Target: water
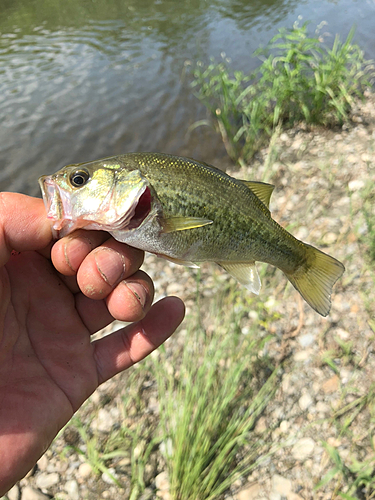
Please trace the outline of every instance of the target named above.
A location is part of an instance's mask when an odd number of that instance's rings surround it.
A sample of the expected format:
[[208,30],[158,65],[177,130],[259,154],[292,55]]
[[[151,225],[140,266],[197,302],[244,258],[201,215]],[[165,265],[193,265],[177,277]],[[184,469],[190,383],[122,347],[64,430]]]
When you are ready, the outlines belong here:
[[367,58],[375,58],[375,0],[297,1],[291,0],[142,0],[0,0],[0,190],[9,190],[38,195],[37,179],[39,175],[53,172],[64,165],[132,151],[161,151],[193,157],[225,167],[228,162],[220,140],[209,127],[201,127],[189,133],[189,126],[206,116],[206,111],[190,90],[189,63],[226,53],[234,67],[244,70],[254,67],[252,52],[271,38],[281,26],[291,26],[300,14],[311,22],[312,29],[323,20],[329,22],[326,31],[346,37],[352,25],[357,24],[356,42],[365,50]]

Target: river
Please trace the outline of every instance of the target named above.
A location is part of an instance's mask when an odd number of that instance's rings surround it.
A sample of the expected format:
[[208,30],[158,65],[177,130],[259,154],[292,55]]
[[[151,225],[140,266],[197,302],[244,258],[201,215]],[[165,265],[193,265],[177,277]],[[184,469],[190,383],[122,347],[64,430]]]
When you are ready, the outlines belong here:
[[368,58],[375,58],[375,0],[309,0],[211,0],[0,0],[0,189],[38,195],[38,175],[54,172],[64,165],[132,151],[161,151],[193,157],[224,167],[228,162],[220,138],[208,127],[200,127],[189,133],[189,126],[207,116],[205,109],[192,93],[188,68],[198,60],[207,61],[211,55],[219,59],[222,51],[231,59],[233,68],[248,70],[257,63],[252,54],[261,44],[265,45],[281,26],[290,27],[298,16],[310,21],[312,29],[323,20],[328,23],[324,31],[346,37],[353,23],[357,26],[355,41],[364,49]]

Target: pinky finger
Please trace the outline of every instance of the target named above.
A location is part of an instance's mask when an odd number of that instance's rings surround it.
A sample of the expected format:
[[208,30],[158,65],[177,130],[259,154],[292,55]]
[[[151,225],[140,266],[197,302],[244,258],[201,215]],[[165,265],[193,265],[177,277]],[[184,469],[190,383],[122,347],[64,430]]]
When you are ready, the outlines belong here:
[[98,382],[100,384],[122,371],[130,367],[144,358],[163,343],[175,330],[184,318],[184,305],[182,301],[175,297],[167,297],[153,305],[148,314],[141,321],[132,324],[94,342],[94,356],[97,364]]

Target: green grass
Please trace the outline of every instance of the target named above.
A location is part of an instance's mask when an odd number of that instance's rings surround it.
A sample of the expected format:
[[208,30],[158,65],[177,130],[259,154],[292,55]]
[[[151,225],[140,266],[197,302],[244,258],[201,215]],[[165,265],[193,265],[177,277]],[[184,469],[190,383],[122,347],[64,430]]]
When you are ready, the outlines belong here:
[[362,212],[366,225],[367,230],[363,236],[362,235],[362,240],[366,246],[368,255],[371,263],[374,264],[375,262],[375,198],[374,187],[373,182],[369,181],[361,193],[363,202],[362,207]]
[[227,59],[217,63],[213,58],[208,66],[200,62],[196,65],[192,84],[197,96],[208,109],[221,136],[229,156],[241,164],[248,162],[254,154],[273,134],[277,125],[287,129],[299,122],[328,126],[341,125],[349,120],[352,106],[355,98],[362,97],[365,90],[374,76],[372,61],[365,61],[363,52],[357,44],[352,43],[355,29],[352,28],[345,42],[341,42],[337,34],[331,48],[325,45],[322,38],[318,36],[319,26],[314,37],[308,36],[307,23],[300,27],[296,21],[291,29],[282,28],[270,41],[266,48],[257,50],[253,55],[261,59],[262,63],[255,72],[248,74],[231,69]]
[[177,500],[212,500],[218,498],[240,477],[247,474],[272,452],[272,445],[266,444],[268,436],[256,436],[253,431],[257,419],[275,392],[278,372],[266,360],[260,361],[257,354],[267,339],[257,340],[254,334],[239,337],[231,331],[223,332],[223,328],[216,324],[215,331],[202,343],[203,332],[192,328],[186,334],[187,343],[180,354],[180,362],[173,363],[173,370],[165,369],[167,357],[159,359],[156,367],[161,407],[160,413],[165,442],[170,444],[166,449],[165,458],[168,468],[171,498]]
[[[331,498],[341,498],[347,500],[369,500],[375,498],[375,454],[373,437],[375,429],[375,385],[373,384],[366,395],[358,397],[348,404],[342,407],[333,414],[333,419],[340,430],[340,434],[347,434],[350,438],[352,442],[352,448],[349,454],[343,458],[338,448],[333,446],[326,442],[322,443],[329,458],[330,464],[330,468],[323,478],[317,485],[315,489],[318,490],[328,485],[330,486]],[[368,443],[363,443],[363,436],[351,434],[350,429],[355,420],[363,411],[368,411],[370,414],[369,428],[367,429],[366,436],[369,441]],[[363,457],[363,449],[365,445],[372,450]],[[357,458],[362,455],[360,459]]]

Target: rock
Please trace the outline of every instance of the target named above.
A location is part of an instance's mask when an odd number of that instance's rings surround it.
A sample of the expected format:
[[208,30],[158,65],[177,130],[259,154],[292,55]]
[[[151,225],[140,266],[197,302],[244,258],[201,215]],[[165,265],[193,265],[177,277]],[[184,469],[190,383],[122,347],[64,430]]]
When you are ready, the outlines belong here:
[[47,457],[48,456],[44,455],[38,460],[37,465],[39,470],[43,472],[47,470],[48,462],[49,462]]
[[118,479],[117,478],[116,470],[113,468],[108,468],[108,473],[106,472],[105,471],[102,475],[102,480],[108,484],[115,484],[115,483],[114,479]]
[[150,500],[154,497],[154,493],[152,489],[146,487],[142,494],[139,498],[139,500]]
[[292,483],[289,479],[285,478],[281,475],[275,474],[271,479],[273,491],[282,495],[283,496],[288,496],[292,491]]
[[239,492],[236,494],[237,500],[252,500],[258,497],[261,489],[261,486],[257,483],[253,483],[255,484],[248,485]]
[[63,437],[66,443],[70,446],[77,446],[80,440],[80,436],[79,431],[75,428],[71,426],[67,426],[64,430],[63,433]]
[[302,438],[294,445],[291,451],[293,456],[296,460],[304,460],[311,455],[313,451],[315,446],[315,442],[310,438]]
[[92,428],[98,430],[98,431],[107,433],[111,432],[114,426],[115,422],[114,418],[108,410],[103,408],[100,408],[98,412],[97,417],[93,420],[92,424]]
[[81,478],[86,478],[90,476],[92,474],[93,470],[91,465],[87,463],[83,463],[79,466],[78,471],[78,473]]
[[76,480],[73,479],[66,482],[64,488],[67,493],[68,493],[69,497],[70,500],[79,500],[80,497],[79,492],[79,488],[78,484]]
[[168,500],[170,499],[169,488],[169,486],[170,488],[168,475],[166,471],[163,471],[155,477],[155,485],[157,489],[157,496],[161,498],[163,498],[163,500]]
[[300,336],[298,340],[301,346],[302,347],[304,348],[309,346],[315,342],[315,337],[313,334],[310,333]]
[[303,411],[307,409],[313,404],[313,400],[309,393],[304,393],[300,398],[298,402],[299,406]]
[[118,466],[121,467],[127,467],[131,466],[131,458],[127,456],[123,458],[118,462]]
[[269,500],[283,500],[280,494],[276,492],[271,492],[270,497],[269,495]]
[[9,500],[19,500],[20,496],[20,489],[18,485],[16,484],[8,491],[7,495],[6,495]]
[[316,409],[318,413],[327,414],[329,414],[331,410],[331,409],[326,403],[319,401],[316,405]]
[[303,351],[299,351],[295,353],[293,357],[296,362],[301,361],[305,361],[311,358],[311,353],[309,350],[305,350]]
[[289,422],[285,420],[284,420],[280,422],[280,427],[279,425],[280,432],[284,433],[288,431],[290,424],[289,426]]
[[339,384],[340,380],[338,376],[339,375],[334,375],[329,379],[325,381],[322,385],[322,390],[327,394],[336,392],[339,388]]
[[59,483],[60,479],[59,474],[55,472],[53,473],[42,473],[36,476],[36,486],[41,489],[47,489],[56,484]]
[[22,490],[21,500],[50,500],[50,497],[44,494],[40,491],[29,486],[25,486]]
[[[363,188],[365,184],[364,181],[359,179],[354,179],[356,180],[353,180],[348,183],[348,187],[350,191],[357,191]],[[353,162],[357,161],[357,159],[355,156]]]
[[177,295],[181,294],[183,290],[182,290],[183,288],[180,283],[176,281],[169,284],[168,283],[167,290],[167,294],[170,295]]

